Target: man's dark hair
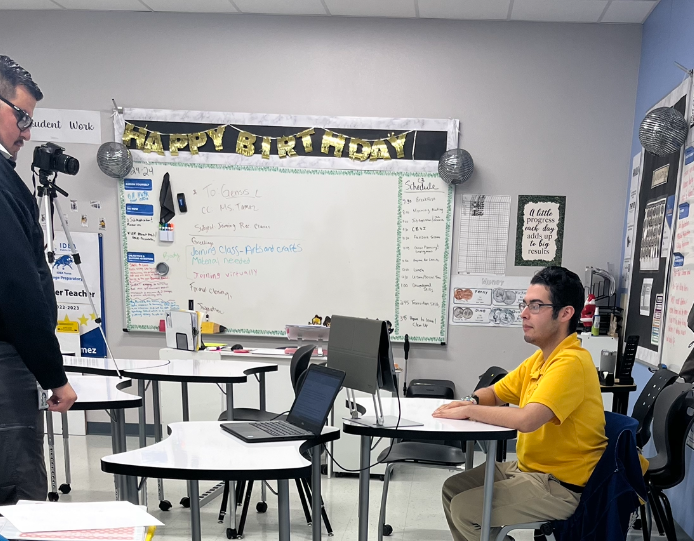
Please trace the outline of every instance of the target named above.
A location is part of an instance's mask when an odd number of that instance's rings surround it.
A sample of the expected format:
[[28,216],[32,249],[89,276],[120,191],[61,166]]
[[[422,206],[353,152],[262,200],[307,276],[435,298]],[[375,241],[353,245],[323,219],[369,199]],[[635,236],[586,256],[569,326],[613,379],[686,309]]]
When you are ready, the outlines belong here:
[[537,284],[546,286],[549,290],[550,294],[550,302],[554,305],[553,312],[553,318],[556,319],[560,309],[566,306],[572,306],[574,309],[574,313],[569,323],[568,330],[570,334],[576,331],[580,317],[580,315],[585,303],[584,296],[585,292],[580,279],[577,274],[563,267],[557,266],[550,266],[542,269],[535,274],[531,280],[531,285]]
[[31,74],[10,58],[4,55],[0,55],[0,95],[6,99],[10,100],[15,97],[17,86],[24,86],[35,100],[39,101],[43,98],[43,94],[38,86],[32,79]]

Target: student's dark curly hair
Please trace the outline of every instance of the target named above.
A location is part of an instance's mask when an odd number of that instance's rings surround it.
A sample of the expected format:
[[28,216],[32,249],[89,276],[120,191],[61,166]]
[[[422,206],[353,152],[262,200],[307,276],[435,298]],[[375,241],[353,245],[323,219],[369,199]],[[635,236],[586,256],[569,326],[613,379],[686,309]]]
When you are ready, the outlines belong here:
[[575,332],[577,328],[581,312],[585,303],[584,296],[585,292],[580,279],[577,274],[563,267],[557,266],[550,266],[542,269],[535,274],[531,280],[532,285],[538,284],[546,286],[549,290],[550,294],[550,302],[554,305],[553,312],[553,318],[557,319],[559,310],[566,306],[572,306],[574,309],[574,313],[569,323],[569,333]]

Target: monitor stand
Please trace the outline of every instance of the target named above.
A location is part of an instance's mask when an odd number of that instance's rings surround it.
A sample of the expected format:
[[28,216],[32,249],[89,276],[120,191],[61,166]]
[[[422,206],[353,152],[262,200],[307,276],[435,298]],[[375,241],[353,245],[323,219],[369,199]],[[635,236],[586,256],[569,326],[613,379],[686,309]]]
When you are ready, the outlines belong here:
[[388,428],[395,428],[423,426],[423,423],[409,420],[401,417],[389,415],[384,417],[380,396],[380,390],[377,389],[376,393],[372,397],[374,404],[375,416],[362,416],[358,410],[356,400],[353,389],[346,389],[350,411],[350,417],[345,419],[357,424],[373,427]]

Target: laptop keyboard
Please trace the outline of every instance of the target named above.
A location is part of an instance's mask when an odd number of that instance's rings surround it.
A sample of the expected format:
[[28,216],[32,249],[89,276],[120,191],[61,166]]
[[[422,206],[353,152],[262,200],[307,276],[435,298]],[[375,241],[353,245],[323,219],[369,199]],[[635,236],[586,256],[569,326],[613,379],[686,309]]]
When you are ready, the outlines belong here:
[[252,422],[251,425],[265,432],[274,436],[297,436],[312,435],[312,433],[303,429],[297,427],[287,422],[281,421],[268,421],[264,422]]

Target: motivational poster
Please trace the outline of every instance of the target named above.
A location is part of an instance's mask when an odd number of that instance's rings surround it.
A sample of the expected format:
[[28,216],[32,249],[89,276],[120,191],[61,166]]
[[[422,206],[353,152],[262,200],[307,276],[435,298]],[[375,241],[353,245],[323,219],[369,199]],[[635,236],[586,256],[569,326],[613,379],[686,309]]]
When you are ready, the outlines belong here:
[[561,265],[562,255],[565,210],[566,200],[565,196],[551,196],[519,195],[518,200],[517,231],[516,238],[515,266],[538,266]]

